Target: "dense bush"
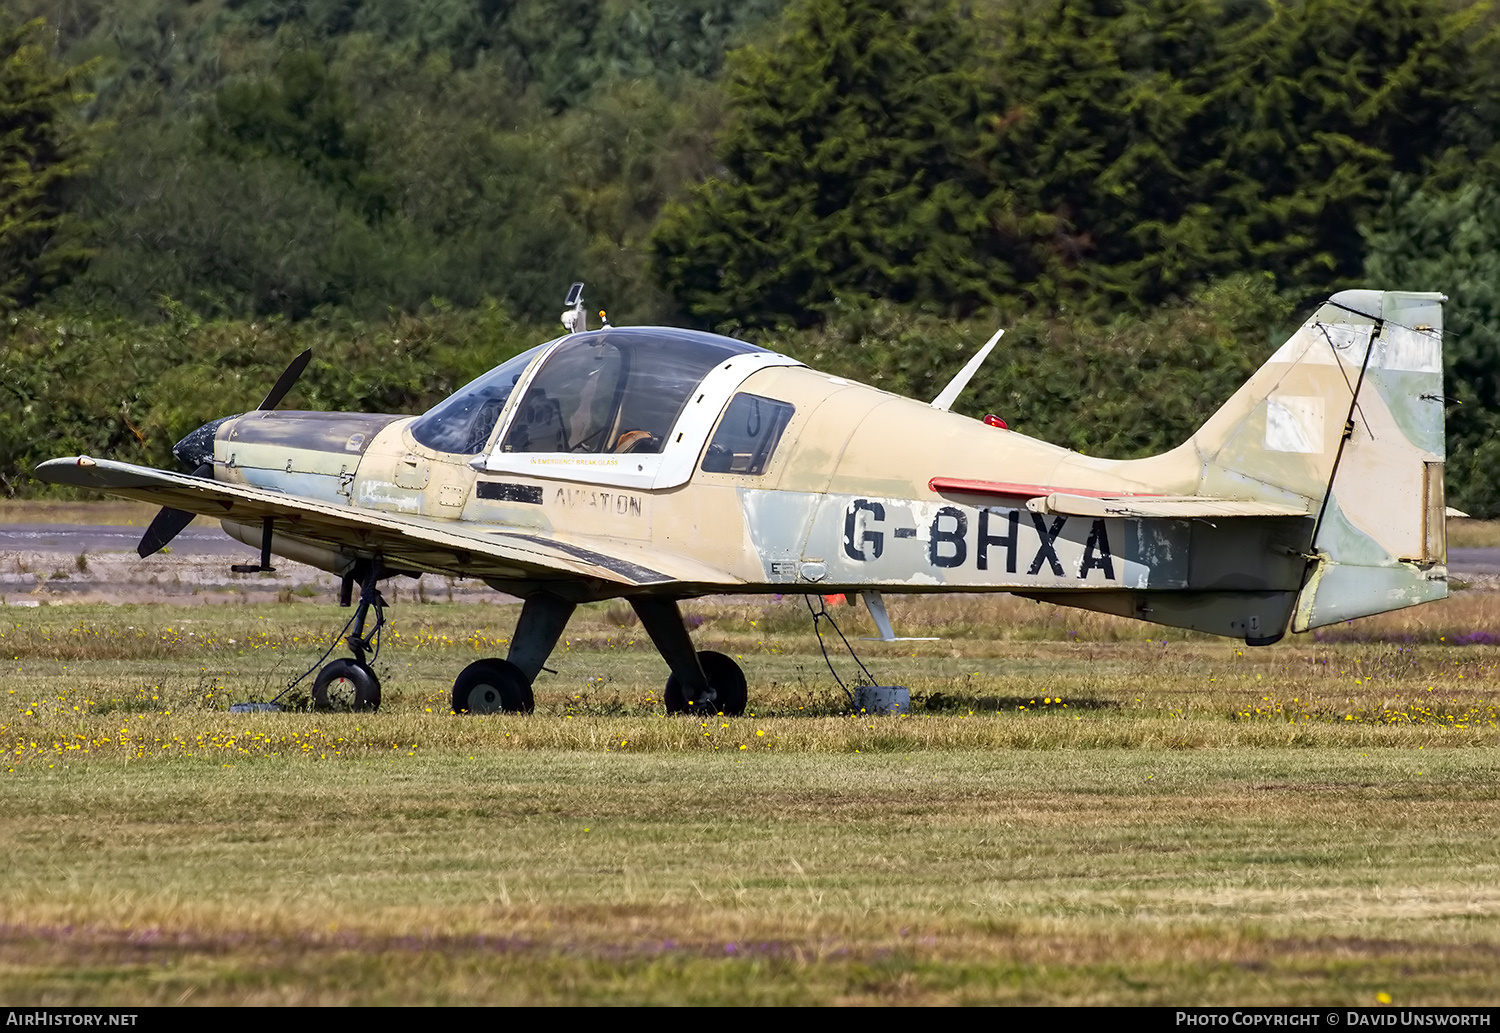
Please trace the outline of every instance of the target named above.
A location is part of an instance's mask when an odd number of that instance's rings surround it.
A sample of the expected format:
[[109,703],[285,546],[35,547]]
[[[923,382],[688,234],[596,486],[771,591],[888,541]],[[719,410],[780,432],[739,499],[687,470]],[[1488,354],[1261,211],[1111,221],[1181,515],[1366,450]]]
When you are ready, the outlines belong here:
[[292,358],[308,346],[315,357],[282,408],[418,413],[491,366],[544,339],[539,332],[519,326],[493,303],[474,310],[433,312],[372,323],[335,319],[257,322],[201,319],[181,304],[172,304],[153,325],[122,318],[24,312],[11,315],[0,339],[0,488],[7,494],[32,494],[44,488],[29,477],[36,463],[62,455],[87,454],[176,469],[170,447],[183,435],[210,419],[255,408]]
[[[436,311],[371,323],[343,320],[203,321],[184,306],[171,305],[161,322],[147,327],[130,320],[26,313],[11,317],[0,362],[0,488],[27,495],[45,489],[28,476],[38,461],[82,452],[172,468],[171,444],[206,420],[254,408],[293,355],[311,346],[316,356],[283,408],[419,413],[474,376],[557,331],[519,325],[493,304],[477,310]],[[1289,312],[1264,278],[1241,278],[1204,291],[1194,301],[1151,317],[1108,324],[1030,317],[1015,325],[960,399],[959,412],[998,412],[1020,432],[1103,456],[1126,458],[1158,451],[1181,442],[1273,350]],[[995,328],[979,320],[954,324],[886,304],[834,309],[824,327],[809,331],[750,334],[749,339],[835,373],[920,399],[933,397]]]

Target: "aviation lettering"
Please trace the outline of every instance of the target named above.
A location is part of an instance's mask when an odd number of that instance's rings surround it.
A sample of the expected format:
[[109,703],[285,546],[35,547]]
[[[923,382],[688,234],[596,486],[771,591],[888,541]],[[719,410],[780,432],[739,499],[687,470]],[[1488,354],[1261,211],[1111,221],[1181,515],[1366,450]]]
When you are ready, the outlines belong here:
[[[938,510],[932,521],[928,546],[929,560],[934,566],[946,568],[960,567],[967,557],[966,535],[968,522],[965,514],[955,507],[945,506]],[[950,530],[943,529],[942,525],[945,518],[953,521],[954,527]],[[946,544],[952,546],[952,553],[945,555],[940,547]]]
[[1095,519],[1087,542],[1079,574],[1079,579],[1086,579],[1090,570],[1095,569],[1103,570],[1105,580],[1115,580],[1114,568],[1104,520]]
[[990,544],[1004,546],[1006,550],[1006,573],[1016,573],[1017,547],[1019,535],[1019,510],[1006,510],[1008,533],[1001,536],[992,536],[989,531],[989,520],[991,515],[1001,512],[982,507],[979,512],[977,560],[977,569],[982,570],[988,569],[988,551]]
[[586,507],[596,509],[619,516],[640,516],[642,512],[642,501],[640,497],[618,493],[558,487],[555,492],[554,500],[556,504],[579,508]]
[[[873,520],[880,521],[885,519],[885,510],[883,504],[863,499],[857,499],[847,508],[844,525],[843,546],[845,554],[852,559],[863,561],[867,559],[879,559],[883,553],[884,536],[883,532],[860,529],[857,539],[858,515],[861,511],[870,513]],[[871,556],[864,555],[867,543],[871,551]]]

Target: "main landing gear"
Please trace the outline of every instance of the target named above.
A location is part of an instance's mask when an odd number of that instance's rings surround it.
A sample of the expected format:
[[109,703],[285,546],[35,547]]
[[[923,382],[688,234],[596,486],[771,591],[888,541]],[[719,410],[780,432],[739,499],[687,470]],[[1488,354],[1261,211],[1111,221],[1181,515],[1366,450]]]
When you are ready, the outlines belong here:
[[452,709],[459,714],[509,712],[530,713],[534,708],[532,684],[561,636],[576,605],[550,593],[540,592],[527,596],[506,659],[489,658],[477,661],[465,668],[455,680],[452,691]]
[[668,714],[722,714],[732,716],[743,714],[747,704],[747,683],[742,670],[734,660],[724,654],[712,651],[695,651],[680,612],[677,599],[642,597],[629,600],[653,643],[666,661],[672,672],[665,687],[664,698]]
[[[535,708],[531,686],[560,638],[576,604],[544,591],[527,596],[506,659],[488,658],[471,663],[454,681],[451,706],[457,714],[478,714],[504,712],[530,713]],[[664,694],[668,713],[740,715],[748,704],[745,674],[730,656],[711,651],[695,651],[675,599],[648,597],[630,600],[647,633],[672,670]]]
[[664,700],[668,714],[710,713],[737,716],[743,714],[748,701],[747,682],[742,670],[734,660],[726,655],[715,651],[698,651],[695,656],[712,695],[702,694],[696,699],[690,698],[682,679],[674,672],[669,678],[664,691]]

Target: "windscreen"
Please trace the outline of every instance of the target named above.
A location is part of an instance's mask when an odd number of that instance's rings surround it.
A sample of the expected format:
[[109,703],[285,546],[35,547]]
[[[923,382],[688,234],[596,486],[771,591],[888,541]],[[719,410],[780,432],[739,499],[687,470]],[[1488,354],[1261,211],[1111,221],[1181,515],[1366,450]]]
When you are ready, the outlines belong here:
[[506,403],[519,379],[532,362],[547,345],[543,344],[521,353],[465,386],[413,422],[410,428],[413,437],[422,444],[439,451],[467,455],[477,454],[483,450]]

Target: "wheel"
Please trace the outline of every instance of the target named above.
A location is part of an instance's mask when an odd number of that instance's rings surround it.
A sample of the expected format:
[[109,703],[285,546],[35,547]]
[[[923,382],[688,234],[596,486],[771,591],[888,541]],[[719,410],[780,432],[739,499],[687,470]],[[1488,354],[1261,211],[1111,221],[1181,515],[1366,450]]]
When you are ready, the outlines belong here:
[[377,711],[382,697],[379,679],[368,665],[350,658],[340,658],[322,667],[315,680],[312,693],[315,709],[327,711]]
[[[748,698],[746,679],[740,666],[729,656],[715,651],[698,651],[697,656],[709,684],[717,694],[712,712],[737,717],[744,713]],[[664,695],[667,712],[671,714],[691,713],[699,709],[689,704],[679,679],[674,673],[668,680]]]
[[464,669],[455,680],[452,691],[452,709],[458,713],[532,712],[535,706],[530,684],[519,667],[507,660],[490,658],[474,662]]

